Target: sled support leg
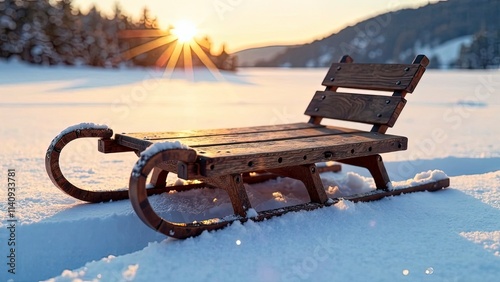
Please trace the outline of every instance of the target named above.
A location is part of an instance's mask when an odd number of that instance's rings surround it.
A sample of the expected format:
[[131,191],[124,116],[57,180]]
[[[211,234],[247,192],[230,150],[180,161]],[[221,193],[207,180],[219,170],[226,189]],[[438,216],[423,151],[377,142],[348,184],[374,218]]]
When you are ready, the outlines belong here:
[[150,184],[154,186],[155,187],[166,187],[166,182],[168,174],[168,171],[163,170],[159,168],[155,167],[153,170],[152,175],[150,182]]
[[311,202],[324,204],[328,200],[328,196],[327,196],[319,175],[319,172],[315,164],[309,165],[304,165],[289,167],[274,169],[268,171],[284,177],[288,177],[293,178],[299,180],[303,182],[308,192]]
[[378,190],[388,190],[388,183],[390,183],[390,180],[384,164],[382,158],[379,154],[375,154],[377,155],[373,155],[340,160],[338,161],[340,162],[356,166],[367,168],[371,174],[375,182],[376,186]]
[[247,217],[247,210],[251,208],[251,204],[243,183],[243,178],[241,174],[231,174],[207,179],[206,182],[216,187],[222,188],[227,191],[231,201],[233,209],[235,214],[242,217]]

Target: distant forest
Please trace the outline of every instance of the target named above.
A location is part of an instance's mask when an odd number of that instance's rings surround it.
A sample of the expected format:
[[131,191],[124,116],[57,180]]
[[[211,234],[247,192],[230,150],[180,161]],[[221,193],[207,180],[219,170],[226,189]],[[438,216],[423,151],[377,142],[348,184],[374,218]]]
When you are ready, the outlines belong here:
[[[430,67],[457,68],[500,68],[500,0],[448,0],[426,5],[417,9],[406,9],[398,10],[379,15],[343,29],[338,32],[319,40],[307,44],[291,46],[273,58],[257,62],[254,66],[263,67],[274,67],[278,66],[297,67],[326,67],[345,54],[349,54],[360,62],[397,62],[404,63],[409,62],[424,49],[428,54],[431,60]],[[445,58],[431,52],[436,48],[445,43],[455,39],[465,37],[471,37],[471,43],[463,43],[455,61],[439,62]]]
[[500,68],[500,29],[495,31],[481,31],[475,34],[473,41],[469,46],[465,45],[462,45],[455,67],[459,68],[472,69]]
[[[143,9],[140,19],[135,21],[123,12],[118,4],[115,5],[114,12],[110,17],[106,17],[95,7],[85,14],[73,7],[71,0],[50,1],[46,0],[25,1],[13,0],[2,0],[0,4],[0,58],[9,58],[16,57],[23,61],[36,64],[51,65],[85,65],[101,67],[115,67],[122,62],[121,54],[126,50],[149,41],[154,38],[120,39],[119,34],[125,30],[158,29],[157,20],[151,17],[147,8]],[[158,56],[162,50],[161,46],[150,52],[137,56],[125,63],[129,65],[154,65]],[[222,68],[227,64],[228,54],[224,51],[217,56],[210,54],[210,40],[206,37],[201,40],[203,50],[216,66]],[[163,50],[167,47],[163,46]]]

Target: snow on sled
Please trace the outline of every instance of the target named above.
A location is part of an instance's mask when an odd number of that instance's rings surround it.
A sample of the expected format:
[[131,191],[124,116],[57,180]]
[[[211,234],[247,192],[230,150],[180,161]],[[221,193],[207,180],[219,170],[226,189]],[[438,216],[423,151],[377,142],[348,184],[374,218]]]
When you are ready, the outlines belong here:
[[[391,196],[420,191],[435,191],[449,186],[449,178],[444,177],[398,189],[393,189],[380,154],[407,150],[407,137],[385,134],[388,128],[394,125],[406,103],[405,95],[414,91],[429,62],[426,56],[418,55],[411,64],[366,64],[354,63],[351,57],[345,56],[337,63],[333,63],[322,83],[327,89],[315,93],[305,112],[310,117],[309,122],[278,125],[210,130],[195,130],[176,132],[158,132],[115,134],[109,127],[90,124],[82,124],[67,128],[56,137],[49,146],[46,157],[46,170],[53,183],[66,193],[78,199],[89,202],[102,202],[129,198],[136,213],[143,222],[154,230],[175,238],[185,238],[198,235],[207,230],[220,229],[235,221],[261,220],[293,211],[310,210],[338,203],[339,199],[327,196],[319,175],[323,171],[339,171],[339,165],[322,167],[315,164],[333,161],[367,168],[373,177],[376,187],[375,192],[347,197],[351,201],[371,201]],[[139,158],[132,170],[129,183],[129,190],[117,191],[88,191],[75,186],[65,178],[59,165],[59,157],[62,150],[72,140],[89,137],[98,138],[98,150],[103,153],[135,152]],[[227,191],[234,212],[233,216],[190,222],[171,222],[157,215],[147,196],[172,191],[184,191],[201,187],[216,187]],[[253,183],[266,180],[276,176],[287,177],[303,181],[311,201],[302,204],[276,209],[256,212],[251,204],[243,183]],[[365,123],[374,125],[370,131],[322,125],[323,118]],[[176,173],[178,177],[187,180],[198,180],[198,184],[166,186],[167,173]],[[386,91],[389,95],[357,94],[337,91],[339,87],[366,90]]]

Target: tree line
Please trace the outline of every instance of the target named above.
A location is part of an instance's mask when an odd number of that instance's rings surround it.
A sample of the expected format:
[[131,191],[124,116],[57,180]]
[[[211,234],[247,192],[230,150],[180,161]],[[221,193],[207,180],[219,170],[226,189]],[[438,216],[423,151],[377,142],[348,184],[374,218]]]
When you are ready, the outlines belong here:
[[[0,58],[15,58],[35,64],[52,65],[85,65],[101,67],[115,67],[122,62],[121,55],[124,51],[146,42],[152,38],[126,39],[120,39],[119,34],[126,30],[149,29],[158,29],[157,20],[151,17],[147,7],[142,12],[140,18],[136,20],[124,13],[118,4],[115,5],[113,15],[105,16],[94,6],[86,14],[74,8],[71,0],[52,1],[48,0],[35,0],[31,1],[19,0],[2,0],[0,4]],[[154,65],[156,60],[151,53],[129,59],[126,64],[133,65]],[[223,60],[229,59],[227,52],[217,56],[210,55],[210,40],[206,36],[203,40],[205,49],[203,49],[212,60],[226,66],[228,62]]]
[[470,45],[461,45],[460,54],[456,64],[456,68],[475,69],[500,68],[500,29],[495,31],[489,31],[483,30],[474,35],[473,40]]

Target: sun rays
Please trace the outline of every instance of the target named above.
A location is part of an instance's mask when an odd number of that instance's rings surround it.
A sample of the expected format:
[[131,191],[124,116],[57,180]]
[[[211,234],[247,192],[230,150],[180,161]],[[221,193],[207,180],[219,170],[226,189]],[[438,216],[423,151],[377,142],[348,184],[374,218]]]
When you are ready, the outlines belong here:
[[[205,66],[216,79],[222,80],[223,78],[217,67],[209,56],[210,52],[208,49],[207,44],[199,43],[196,37],[198,31],[195,25],[188,21],[180,21],[174,26],[166,30],[149,29],[133,30],[127,30],[120,32],[119,36],[121,39],[138,40],[142,41],[139,45],[131,48],[122,53],[122,59],[129,60],[142,54],[150,52],[161,47],[164,49],[156,59],[155,66],[165,69],[164,76],[170,79],[175,69],[183,68],[186,76],[189,80],[194,80],[194,66],[200,64],[195,64],[194,59],[197,58],[198,62]],[[150,41],[144,42],[146,40]]]

